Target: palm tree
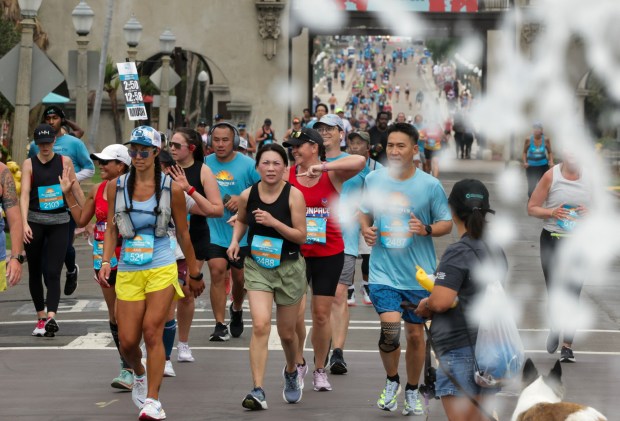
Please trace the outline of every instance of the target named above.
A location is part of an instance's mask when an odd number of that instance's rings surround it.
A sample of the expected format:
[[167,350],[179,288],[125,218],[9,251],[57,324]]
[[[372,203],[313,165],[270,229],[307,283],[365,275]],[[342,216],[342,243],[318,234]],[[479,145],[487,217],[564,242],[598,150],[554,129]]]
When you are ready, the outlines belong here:
[[109,55],[107,59],[104,76],[104,84],[103,89],[108,95],[111,105],[114,128],[116,143],[122,143],[122,138],[121,117],[118,110],[118,101],[117,92],[120,85],[120,81],[118,77],[118,71],[116,65]]

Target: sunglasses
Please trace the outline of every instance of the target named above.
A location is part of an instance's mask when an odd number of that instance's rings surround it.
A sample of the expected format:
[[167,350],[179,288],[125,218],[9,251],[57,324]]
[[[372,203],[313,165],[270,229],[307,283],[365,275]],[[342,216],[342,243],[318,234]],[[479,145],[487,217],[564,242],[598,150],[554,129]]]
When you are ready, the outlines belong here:
[[135,158],[139,156],[141,158],[145,159],[149,157],[153,151],[154,150],[143,150],[139,151],[130,149],[129,151],[128,149],[128,153],[131,158]]
[[189,147],[189,145],[183,145],[177,142],[169,142],[170,147],[176,149],[182,149],[182,147]]
[[292,131],[290,137],[291,138],[300,139],[310,143],[317,143],[311,139],[305,134],[301,131]]
[[292,124],[300,124],[300,121],[292,121]]
[[109,164],[111,162],[116,161],[114,160],[104,160],[100,159],[99,162],[100,165],[105,166]]

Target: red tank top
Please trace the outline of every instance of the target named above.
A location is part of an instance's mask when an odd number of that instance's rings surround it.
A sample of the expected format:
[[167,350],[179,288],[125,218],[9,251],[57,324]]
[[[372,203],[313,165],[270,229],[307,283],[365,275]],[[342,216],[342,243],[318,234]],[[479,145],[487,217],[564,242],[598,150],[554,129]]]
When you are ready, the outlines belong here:
[[[104,180],[98,187],[95,197],[94,196],[95,214],[96,222],[94,232],[94,239],[98,241],[103,241],[104,237],[105,227],[107,222],[108,210],[108,202],[104,198],[105,191],[108,181]],[[121,248],[117,241],[117,245],[115,252],[117,259],[120,258]]]
[[325,235],[325,243],[316,242],[302,245],[301,252],[304,257],[325,257],[338,254],[344,252],[344,244],[341,230],[336,213],[339,194],[331,182],[330,178],[326,172],[322,174],[318,183],[312,187],[305,187],[299,183],[296,176],[297,166],[291,166],[289,177],[289,183],[301,191],[306,201],[307,211],[306,215],[309,231],[311,233],[310,224],[319,219],[326,220]]

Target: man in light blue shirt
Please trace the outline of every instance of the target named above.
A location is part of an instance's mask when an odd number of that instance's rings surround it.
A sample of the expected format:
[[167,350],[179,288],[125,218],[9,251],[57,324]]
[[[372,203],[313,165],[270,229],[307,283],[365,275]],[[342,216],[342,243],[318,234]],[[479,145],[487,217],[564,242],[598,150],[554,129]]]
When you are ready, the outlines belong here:
[[[53,148],[54,153],[68,157],[72,160],[75,170],[78,182],[91,178],[94,175],[95,169],[89,153],[83,142],[79,139],[67,133],[63,126],[67,121],[63,110],[59,107],[55,105],[50,105],[44,110],[44,114],[45,123],[49,124],[56,131],[57,135]],[[73,294],[78,285],[79,267],[75,262],[75,250],[73,246],[73,242],[76,225],[75,221],[70,216],[69,237],[68,247],[65,257],[65,265],[67,269],[66,276],[66,281],[64,289],[64,294],[68,296]],[[37,154],[39,150],[33,140],[29,148],[28,158],[32,158]]]
[[418,149],[418,132],[412,125],[405,123],[395,123],[389,127],[386,151],[388,167],[370,173],[366,178],[360,221],[365,242],[372,247],[370,262],[369,287],[371,300],[380,317],[381,329],[379,344],[380,354],[387,376],[385,387],[377,403],[380,409],[394,411],[397,407],[397,397],[401,390],[398,368],[400,356],[400,341],[401,319],[405,321],[407,348],[407,381],[403,415],[421,415],[424,411],[417,387],[424,364],[425,348],[423,321],[414,312],[400,308],[402,302],[418,303],[421,299],[429,295],[415,279],[416,265],[420,266],[428,273],[434,273],[436,265],[436,257],[432,237],[442,236],[450,233],[452,226],[451,216],[445,192],[437,179],[417,169],[412,160]]
[[[232,239],[233,227],[226,222],[237,212],[239,195],[247,188],[259,181],[260,177],[255,168],[256,161],[234,150],[240,141],[238,129],[228,122],[221,122],[214,125],[210,132],[208,139],[208,146],[214,149],[214,153],[205,158],[205,163],[212,171],[216,178],[225,208],[223,217],[217,218],[208,218],[207,222],[210,230],[210,242],[208,256],[208,262],[211,279],[210,294],[211,304],[216,322],[215,330],[210,336],[210,341],[228,341],[231,335],[236,338],[243,332],[242,307],[244,296],[244,258],[249,255],[249,247],[247,243],[247,233],[240,243],[241,248],[240,259],[235,261],[230,260],[226,252]],[[232,276],[232,293],[233,301],[230,307],[230,329],[225,323],[226,291],[225,280],[230,266]]]

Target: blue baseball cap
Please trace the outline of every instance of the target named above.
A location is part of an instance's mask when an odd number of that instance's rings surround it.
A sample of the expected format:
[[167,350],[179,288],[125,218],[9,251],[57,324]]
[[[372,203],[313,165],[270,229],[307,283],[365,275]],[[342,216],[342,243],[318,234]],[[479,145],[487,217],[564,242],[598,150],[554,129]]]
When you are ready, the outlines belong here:
[[158,148],[161,148],[161,136],[159,132],[152,127],[148,126],[139,126],[132,131],[130,140],[124,144],[136,144],[146,146],[150,146]]
[[318,127],[316,125],[323,124],[327,125],[331,127],[338,126],[339,130],[344,131],[344,125],[342,120],[338,115],[334,114],[326,114],[316,123],[315,123],[314,127]]

